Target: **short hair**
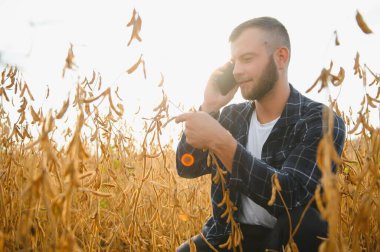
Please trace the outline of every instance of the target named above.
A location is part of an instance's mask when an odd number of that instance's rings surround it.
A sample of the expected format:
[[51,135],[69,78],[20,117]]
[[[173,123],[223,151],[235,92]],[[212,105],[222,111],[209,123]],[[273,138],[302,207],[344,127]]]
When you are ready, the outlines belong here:
[[249,20],[242,23],[236,27],[234,29],[231,33],[229,38],[229,42],[233,42],[240,36],[242,32],[248,28],[258,28],[262,30],[267,33],[271,41],[267,41],[273,46],[276,47],[284,47],[288,48],[290,55],[291,49],[289,35],[284,25],[276,19],[271,17],[260,17],[254,18]]

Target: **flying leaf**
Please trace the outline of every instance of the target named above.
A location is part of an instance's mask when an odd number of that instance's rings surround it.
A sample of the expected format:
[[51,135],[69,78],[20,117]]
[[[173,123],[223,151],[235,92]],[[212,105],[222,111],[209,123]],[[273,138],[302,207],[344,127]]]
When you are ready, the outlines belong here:
[[67,56],[65,61],[65,65],[62,72],[62,78],[64,77],[66,69],[73,69],[75,65],[76,66],[78,66],[74,63],[73,58],[74,60],[73,45],[73,44],[70,43],[70,48],[69,48]]
[[[132,17],[131,19],[127,25],[127,27],[133,25],[133,27],[131,37],[127,45],[128,46],[130,45],[134,38],[141,42],[142,40],[139,34],[140,30],[141,32],[142,21],[139,15],[134,8]],[[137,19],[136,17],[137,14]]]
[[[133,114],[137,115],[140,111],[141,107],[139,105],[138,110]],[[379,88],[379,90],[380,90],[380,89]]]
[[50,91],[48,85],[47,87],[47,91],[45,99],[47,99],[49,96]]
[[146,79],[145,61],[142,58],[143,55],[141,55],[138,61],[127,70],[127,73],[130,74],[134,72],[138,67],[141,63],[143,66],[144,78]]
[[334,32],[335,36],[335,45],[338,46],[340,45],[340,43],[336,29]]
[[164,82],[164,77],[162,73],[160,73],[161,75],[161,79],[159,85],[158,83],[158,87],[162,87]]
[[133,9],[133,13],[130,21],[128,22],[127,27],[131,26],[133,23],[135,19],[135,17],[137,13],[135,9]]
[[367,34],[373,33],[371,29],[368,26],[364,20],[362,16],[359,12],[358,9],[356,15],[356,20],[359,26],[364,33]]

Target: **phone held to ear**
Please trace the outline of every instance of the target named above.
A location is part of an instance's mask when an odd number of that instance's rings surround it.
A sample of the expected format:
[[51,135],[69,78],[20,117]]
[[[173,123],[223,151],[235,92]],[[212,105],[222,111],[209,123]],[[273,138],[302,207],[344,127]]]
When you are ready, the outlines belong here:
[[223,74],[219,76],[216,80],[216,82],[221,93],[224,96],[231,90],[236,86],[236,82],[233,75],[234,64],[233,63],[229,63],[227,68],[226,69],[223,73]]

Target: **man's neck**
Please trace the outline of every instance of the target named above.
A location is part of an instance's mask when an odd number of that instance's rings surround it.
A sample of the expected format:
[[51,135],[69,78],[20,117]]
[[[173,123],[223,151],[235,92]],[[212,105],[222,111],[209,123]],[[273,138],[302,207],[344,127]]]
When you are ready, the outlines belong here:
[[264,97],[259,100],[255,100],[256,113],[258,121],[262,124],[267,123],[279,117],[281,114],[284,108],[290,94],[290,87],[287,80],[279,81],[275,85],[271,91],[267,93]]

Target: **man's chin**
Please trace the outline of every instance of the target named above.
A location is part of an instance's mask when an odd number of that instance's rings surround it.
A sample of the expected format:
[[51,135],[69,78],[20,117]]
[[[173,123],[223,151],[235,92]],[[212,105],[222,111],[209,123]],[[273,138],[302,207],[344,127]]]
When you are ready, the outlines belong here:
[[251,98],[253,97],[249,95],[249,93],[242,91],[241,92],[241,96],[246,100],[254,100]]
[[255,91],[246,86],[242,85],[244,86],[240,86],[241,94],[242,97],[246,100],[254,100],[256,98],[254,94],[255,92]]

